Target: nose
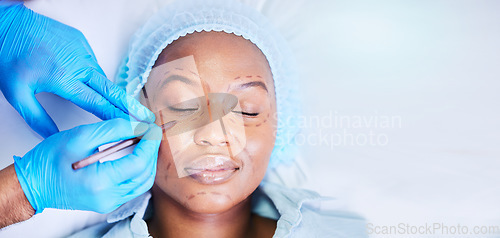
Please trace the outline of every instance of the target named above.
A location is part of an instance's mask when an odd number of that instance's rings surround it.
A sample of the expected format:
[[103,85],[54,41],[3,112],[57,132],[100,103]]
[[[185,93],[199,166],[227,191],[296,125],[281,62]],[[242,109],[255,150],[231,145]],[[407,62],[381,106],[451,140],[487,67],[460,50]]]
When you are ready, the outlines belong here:
[[217,120],[208,124],[197,129],[194,136],[194,140],[197,145],[208,146],[227,146],[228,144],[227,136],[225,133],[225,128],[223,128],[222,120]]

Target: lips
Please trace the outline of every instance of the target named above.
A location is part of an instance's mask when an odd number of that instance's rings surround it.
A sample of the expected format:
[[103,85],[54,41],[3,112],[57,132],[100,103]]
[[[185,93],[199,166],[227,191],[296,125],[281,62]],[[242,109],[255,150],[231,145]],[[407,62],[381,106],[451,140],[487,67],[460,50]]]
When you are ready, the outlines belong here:
[[195,160],[186,167],[185,171],[190,177],[194,179],[198,182],[202,184],[208,184],[212,185],[219,184],[223,183],[231,179],[234,174],[240,169],[240,165],[228,157],[223,155],[205,155]]

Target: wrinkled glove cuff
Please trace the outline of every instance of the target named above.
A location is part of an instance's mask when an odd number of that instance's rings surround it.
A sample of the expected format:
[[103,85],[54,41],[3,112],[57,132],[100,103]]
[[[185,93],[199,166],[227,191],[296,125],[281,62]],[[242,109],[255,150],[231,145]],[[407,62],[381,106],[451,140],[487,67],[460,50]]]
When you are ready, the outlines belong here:
[[34,209],[35,210],[35,214],[41,213],[44,209],[37,205],[36,199],[33,193],[34,192],[32,188],[30,188],[28,181],[26,177],[25,172],[20,165],[21,164],[23,163],[22,158],[17,156],[14,156],[14,164],[17,177],[23,191],[29,202]]

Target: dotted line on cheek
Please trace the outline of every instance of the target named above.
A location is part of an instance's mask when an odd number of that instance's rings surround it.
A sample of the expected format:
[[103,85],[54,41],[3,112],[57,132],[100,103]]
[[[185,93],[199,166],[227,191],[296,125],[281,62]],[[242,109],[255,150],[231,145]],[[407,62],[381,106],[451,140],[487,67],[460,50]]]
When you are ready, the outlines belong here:
[[[193,75],[199,78],[201,77],[195,72],[189,69],[187,71]],[[185,71],[183,70],[185,69],[181,68],[176,67],[175,69],[179,71]]]

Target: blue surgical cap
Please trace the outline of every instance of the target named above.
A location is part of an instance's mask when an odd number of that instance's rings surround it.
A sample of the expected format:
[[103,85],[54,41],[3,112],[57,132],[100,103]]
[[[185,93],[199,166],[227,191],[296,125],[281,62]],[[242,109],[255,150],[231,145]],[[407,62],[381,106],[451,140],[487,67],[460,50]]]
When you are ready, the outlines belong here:
[[277,116],[278,122],[275,145],[270,159],[269,168],[273,168],[282,163],[292,161],[297,155],[297,146],[295,142],[295,137],[299,131],[298,121],[300,109],[296,67],[287,44],[277,30],[271,26],[267,19],[254,9],[239,2],[228,0],[190,0],[188,1],[177,1],[164,7],[148,20],[146,24],[134,35],[126,57],[119,70],[118,77],[115,82],[126,89],[128,94],[138,98],[141,90],[146,82],[154,64],[162,50],[179,38],[195,32],[208,31],[213,31],[231,33],[249,40],[259,48],[265,56],[270,66],[274,81],[277,107]]

